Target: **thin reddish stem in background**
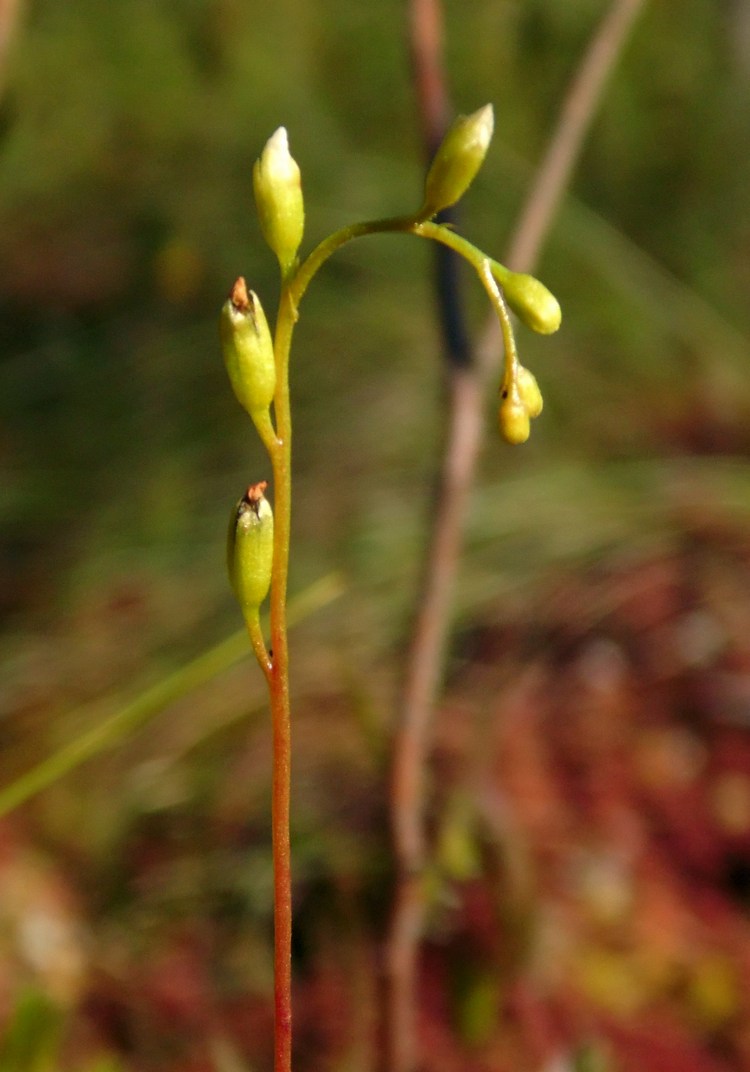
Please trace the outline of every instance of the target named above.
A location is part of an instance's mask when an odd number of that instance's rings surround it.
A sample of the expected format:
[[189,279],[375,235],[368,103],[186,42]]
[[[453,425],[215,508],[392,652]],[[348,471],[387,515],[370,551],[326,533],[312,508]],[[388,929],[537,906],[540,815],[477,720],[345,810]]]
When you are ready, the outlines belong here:
[[544,240],[550,228],[581,151],[582,146],[606,84],[633,23],[645,0],[615,0],[599,25],[573,78],[563,103],[557,124],[515,226],[506,258],[507,265],[517,271],[529,272],[533,270]]
[[[499,328],[493,318],[492,326],[483,332],[478,349],[480,362],[451,367],[448,395],[447,430],[418,613],[413,629],[393,746],[391,817],[397,869],[396,888],[386,950],[386,982],[384,1066],[388,1072],[413,1072],[418,1062],[417,1023],[417,979],[418,955],[424,927],[425,900],[422,880],[426,855],[424,774],[429,746],[431,715],[441,678],[449,629],[451,598],[459,561],[468,496],[474,481],[483,424],[484,383],[499,349]],[[615,0],[593,35],[563,104],[560,116],[511,240],[507,263],[516,270],[530,271],[548,232],[606,82],[644,0]],[[442,58],[442,16],[438,0],[412,0],[409,6],[410,40],[416,90],[426,143],[434,148],[441,134],[449,109]]]
[[443,28],[442,11],[438,0],[410,0],[408,11],[411,59],[418,113],[422,128],[423,141],[428,157],[432,156],[443,137],[449,118],[450,107],[442,58]]
[[[544,157],[538,168],[510,239],[505,262],[513,270],[529,272],[533,270],[580,154],[581,148],[610,75],[615,65],[635,19],[646,0],[613,0],[612,5],[599,24],[571,82]],[[477,351],[483,364],[488,361],[492,362],[500,344],[499,326],[494,317],[488,319],[477,346]]]
[[12,47],[18,28],[22,11],[22,0],[0,0],[0,99],[5,89]]
[[409,1072],[417,1062],[417,980],[418,956],[424,925],[425,902],[422,876],[426,860],[424,775],[429,741],[431,716],[442,670],[456,566],[460,554],[462,531],[482,430],[482,384],[474,369],[456,369],[451,372],[447,405],[449,423],[443,455],[443,462],[418,614],[414,624],[394,746],[391,799],[392,826],[397,866],[396,888],[386,951],[386,1066],[389,1072]]
[[[465,353],[451,354],[450,320],[439,310],[444,350],[448,358],[447,429],[432,532],[398,707],[392,758],[390,811],[396,867],[396,885],[385,951],[384,1035],[383,1072],[410,1072],[417,1062],[417,983],[418,955],[424,923],[424,897],[421,880],[425,862],[424,803],[423,781],[430,717],[442,669],[455,570],[460,550],[460,520],[478,447],[481,401],[473,397],[479,385]],[[432,157],[445,132],[450,112],[442,54],[443,22],[439,0],[410,0],[408,11],[411,62],[426,158]],[[455,316],[459,317],[455,274],[444,260],[442,277],[438,277],[438,293],[453,303]]]

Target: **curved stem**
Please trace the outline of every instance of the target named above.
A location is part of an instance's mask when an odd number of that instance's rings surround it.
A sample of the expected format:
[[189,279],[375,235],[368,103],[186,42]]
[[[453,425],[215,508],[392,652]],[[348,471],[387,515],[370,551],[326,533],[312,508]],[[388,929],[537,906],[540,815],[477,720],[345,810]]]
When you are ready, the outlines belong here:
[[485,258],[478,273],[497,315],[503,340],[504,358],[504,367],[501,390],[509,390],[517,375],[519,362],[516,344],[509,312],[499,287],[493,273],[490,260]]
[[278,438],[268,409],[251,412],[251,417],[255,426],[259,436],[269,455],[273,457],[273,452],[278,443]]
[[432,221],[412,222],[411,227],[407,229],[409,233],[438,242],[452,249],[466,260],[480,273],[484,262],[488,260],[487,256],[473,244],[450,228]]
[[[379,233],[404,233],[438,242],[450,248],[463,257],[480,273],[487,256],[473,244],[450,228],[434,221],[420,219],[418,215],[389,217],[365,221],[347,226],[333,233],[320,243],[299,266],[289,282],[287,289],[288,297],[292,304],[295,318],[298,305],[313,278],[327,260],[339,249],[353,239]],[[506,268],[498,263],[499,272],[507,272]]]
[[266,647],[260,623],[260,616],[259,607],[253,612],[246,614],[245,619],[247,630],[256,659],[263,672],[267,682],[269,682],[272,668],[272,662]]
[[382,218],[346,226],[330,235],[320,243],[299,266],[289,282],[288,291],[295,310],[312,279],[325,262],[341,247],[355,238],[377,233],[394,232],[409,232],[415,225],[415,216],[399,216]]

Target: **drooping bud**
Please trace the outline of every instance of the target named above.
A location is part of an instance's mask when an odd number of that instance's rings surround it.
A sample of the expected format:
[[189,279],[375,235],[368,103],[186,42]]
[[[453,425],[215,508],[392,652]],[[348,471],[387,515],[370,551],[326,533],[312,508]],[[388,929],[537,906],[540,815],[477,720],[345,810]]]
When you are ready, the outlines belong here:
[[230,583],[245,616],[256,613],[268,594],[272,575],[273,553],[273,513],[269,503],[263,494],[267,486],[266,480],[250,486],[231,512],[229,525],[227,548],[227,561]]
[[543,408],[543,398],[535,376],[525,367],[519,365],[516,374],[516,382],[519,399],[525,407],[529,417],[533,419],[539,416]]
[[503,392],[499,409],[499,425],[502,436],[509,444],[516,445],[526,442],[530,434],[530,421],[529,412],[515,389],[511,389]]
[[491,267],[492,273],[502,287],[507,304],[526,326],[540,334],[550,334],[556,332],[560,326],[562,314],[558,301],[545,285],[531,275],[513,272],[496,262],[492,262]]
[[283,274],[287,274],[293,265],[301,242],[304,228],[304,210],[300,170],[289,151],[287,133],[285,127],[279,127],[269,139],[253,169],[253,184],[256,205],[260,223],[266,241],[277,257]]
[[239,277],[233,287],[230,297],[223,306],[220,321],[220,331],[224,361],[234,392],[240,403],[254,419],[267,411],[274,397],[276,378],[273,345],[269,328],[260,300],[254,292],[248,292],[244,278]]
[[484,159],[493,134],[494,120],[493,107],[489,104],[468,116],[459,116],[451,126],[440,145],[429,169],[425,182],[424,204],[419,214],[420,218],[427,219],[458,201],[464,194],[475,177]]

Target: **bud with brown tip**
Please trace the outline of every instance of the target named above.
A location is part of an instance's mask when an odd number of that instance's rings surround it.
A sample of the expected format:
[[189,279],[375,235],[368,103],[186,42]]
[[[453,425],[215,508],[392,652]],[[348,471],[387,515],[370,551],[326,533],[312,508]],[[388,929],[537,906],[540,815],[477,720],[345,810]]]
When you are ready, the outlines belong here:
[[245,617],[256,615],[268,593],[272,577],[274,524],[271,506],[263,494],[267,486],[266,480],[250,486],[231,512],[229,525],[227,548],[227,561],[230,583]]
[[239,277],[233,287],[231,295],[222,308],[220,320],[220,331],[224,361],[235,394],[243,408],[256,420],[260,414],[266,414],[275,394],[276,378],[273,344],[268,324],[258,296],[247,288],[244,278]]

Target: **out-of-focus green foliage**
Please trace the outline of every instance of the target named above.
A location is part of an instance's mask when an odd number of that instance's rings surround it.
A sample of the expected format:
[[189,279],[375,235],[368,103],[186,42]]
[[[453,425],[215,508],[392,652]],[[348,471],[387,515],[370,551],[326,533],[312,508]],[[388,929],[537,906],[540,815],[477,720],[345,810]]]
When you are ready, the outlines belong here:
[[[217,360],[214,316],[229,283],[241,269],[271,307],[276,271],[260,239],[251,204],[250,165],[271,130],[283,121],[303,170],[311,237],[353,218],[402,210],[419,199],[421,172],[400,5],[390,0],[371,9],[333,0],[323,7],[292,0],[269,8],[230,0],[179,3],[124,0],[103,10],[91,0],[61,5],[41,0],[27,11],[3,103],[0,148],[0,295],[3,343],[0,395],[5,432],[3,476],[9,490],[0,509],[6,615],[48,609],[68,583],[105,583],[113,568],[202,571],[212,562],[225,506],[262,458],[245,440]],[[575,181],[573,194],[671,272],[741,335],[746,329],[748,185],[744,166],[750,96],[739,29],[706,0],[648,6],[609,90]],[[344,551],[370,522],[368,504],[385,487],[420,515],[424,478],[431,465],[439,381],[425,249],[385,237],[347,249],[327,269],[307,303],[293,371],[297,419],[299,567],[304,573]],[[491,470],[543,468],[547,449],[623,454],[684,447],[697,406],[710,439],[714,423],[742,445],[748,392],[737,393],[720,332],[686,335],[680,301],[648,307],[652,285],[581,212],[563,210],[541,271],[564,301],[565,326],[552,351],[524,335],[520,345],[549,399],[539,442],[521,453],[488,443]],[[528,176],[554,121],[565,86],[602,7],[599,3],[474,3],[446,7],[449,70],[457,104],[464,110],[487,98],[496,102],[498,138],[464,211],[486,232],[485,246],[501,249]],[[323,516],[306,490],[323,480],[337,491]],[[48,569],[53,536],[56,570]]]
[[58,1047],[62,1015],[61,1011],[44,993],[28,990],[20,996],[10,1021],[0,1042],[0,1066],[6,1072],[52,1072]]
[[[212,640],[214,625],[234,622],[221,568],[223,515],[243,484],[269,475],[225,384],[216,338],[216,312],[239,271],[272,309],[277,271],[260,238],[252,207],[251,164],[271,131],[283,122],[304,175],[309,241],[352,219],[403,210],[419,202],[423,176],[401,5],[392,0],[370,7],[331,0],[322,7],[295,0],[269,7],[232,0],[151,3],[37,0],[26,12],[0,108],[0,412],[3,430],[0,515],[0,609],[15,660],[29,661],[24,634],[69,613],[95,614],[143,599],[148,630],[138,629],[134,659],[189,630]],[[494,535],[514,515],[521,546],[535,522],[507,500],[506,474],[544,490],[550,455],[591,471],[594,489],[566,504],[571,523],[584,532],[610,498],[611,460],[691,453],[743,453],[748,444],[747,314],[749,186],[746,177],[750,84],[738,9],[720,9],[706,0],[647,5],[605,98],[539,270],[563,301],[564,326],[552,345],[520,331],[521,359],[536,373],[547,402],[534,444],[509,452],[488,430],[486,487],[497,505],[481,518],[481,541],[493,542],[493,575],[502,591],[515,567]],[[408,239],[385,236],[348,246],[327,266],[305,302],[293,368],[296,432],[295,584],[338,562],[355,570],[354,644],[391,643],[408,591],[437,443],[440,375],[430,291],[429,251]],[[474,1],[446,5],[447,62],[457,108],[465,111],[490,98],[495,104],[498,135],[464,209],[488,248],[501,250],[576,63],[603,5]],[[125,667],[108,651],[113,670],[80,682],[83,696],[117,680]],[[468,292],[469,316],[478,327],[487,313],[480,294]]]
[[[285,125],[304,179],[307,243],[352,220],[418,208],[424,172],[408,65],[403,2],[211,0],[36,0],[27,4],[0,103],[0,609],[4,783],[88,731],[83,704],[113,690],[128,698],[239,626],[224,573],[225,518],[243,487],[270,474],[225,381],[216,322],[231,283],[241,272],[272,311],[278,268],[262,242],[252,205],[251,164],[274,128]],[[463,616],[560,566],[673,541],[684,511],[745,519],[748,505],[750,281],[750,57],[744,5],[702,0],[648,1],[605,97],[538,270],[563,304],[563,329],[550,341],[519,328],[518,347],[544,392],[545,409],[526,448],[506,448],[489,422],[482,477],[473,502],[459,604]],[[382,236],[346,247],[325,268],[306,297],[294,352],[295,458],[293,589],[337,565],[348,571],[351,591],[298,639],[295,689],[316,696],[333,682],[347,694],[346,733],[321,744],[322,715],[301,726],[294,858],[306,906],[327,882],[371,897],[386,866],[347,813],[348,777],[371,809],[383,751],[383,652],[395,651],[414,587],[438,441],[441,381],[428,248],[404,237]],[[155,951],[163,920],[210,910],[244,932],[235,972],[265,995],[269,982],[270,875],[264,834],[269,772],[260,730],[242,752],[234,718],[252,704],[245,675],[174,709],[166,727],[38,799],[45,838],[94,870],[91,913],[106,913],[112,946]],[[495,104],[496,139],[462,209],[483,247],[500,253],[604,0],[445,0],[447,66],[457,111]],[[456,1000],[465,1035],[478,1040],[492,1022],[492,993],[481,973]],[[141,836],[165,855],[151,887],[130,889],[120,850]],[[249,822],[252,850],[220,841],[202,808],[215,801],[226,830]],[[489,314],[480,291],[472,285],[466,299],[473,328]],[[323,750],[340,794],[305,756]],[[607,1061],[580,1055],[581,1068]]]
[[[251,164],[273,129],[283,122],[302,170],[308,219],[306,244],[352,219],[402,211],[419,203],[423,176],[401,5],[392,0],[370,7],[331,0],[322,7],[295,0],[272,6],[228,0],[123,0],[103,10],[94,0],[39,0],[26,11],[0,107],[0,478],[0,614],[11,681],[9,712],[31,681],[45,703],[64,708],[141,675],[159,648],[170,646],[169,666],[236,624],[222,568],[224,513],[244,485],[269,474],[225,383],[217,339],[216,313],[240,271],[272,310],[277,269],[261,239],[252,205]],[[662,532],[660,458],[684,454],[743,454],[749,443],[750,393],[746,385],[749,185],[746,175],[750,85],[739,15],[702,0],[646,5],[605,98],[538,272],[563,301],[564,327],[551,343],[519,328],[521,360],[536,373],[547,402],[533,443],[511,452],[490,423],[461,602],[463,610],[529,577],[529,564],[557,560],[552,541],[590,556],[609,541]],[[328,264],[306,298],[293,361],[296,475],[293,586],[337,563],[352,571],[352,612],[329,626],[327,642],[370,653],[394,641],[410,598],[437,443],[441,377],[430,286],[430,251],[410,239],[384,236],[349,245]],[[501,250],[568,83],[603,6],[598,3],[471,3],[445,5],[447,62],[457,109],[492,99],[498,120],[494,144],[463,209],[486,248]],[[467,288],[469,317],[478,329],[488,313],[478,287]],[[619,462],[657,466],[635,485]]]

